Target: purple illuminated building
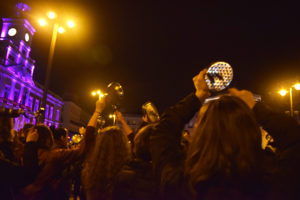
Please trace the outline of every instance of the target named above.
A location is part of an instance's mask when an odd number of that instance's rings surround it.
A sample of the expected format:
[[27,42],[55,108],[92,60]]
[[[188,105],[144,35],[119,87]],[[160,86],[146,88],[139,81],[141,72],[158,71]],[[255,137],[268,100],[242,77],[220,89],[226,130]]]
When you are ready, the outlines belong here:
[[[15,119],[15,129],[18,129],[26,123],[31,122],[35,124],[35,118],[34,114],[40,107],[43,95],[43,91],[42,86],[33,80],[33,74],[35,67],[35,61],[30,56],[32,38],[35,32],[34,28],[27,20],[22,18],[22,13],[31,10],[26,4],[19,3],[16,8],[18,17],[14,18],[2,18],[2,29],[0,37],[0,107],[15,108],[20,108],[26,111],[28,117],[22,116]],[[47,103],[45,113],[45,125],[52,125],[59,126],[60,122],[63,103],[62,98],[49,91],[47,98]]]

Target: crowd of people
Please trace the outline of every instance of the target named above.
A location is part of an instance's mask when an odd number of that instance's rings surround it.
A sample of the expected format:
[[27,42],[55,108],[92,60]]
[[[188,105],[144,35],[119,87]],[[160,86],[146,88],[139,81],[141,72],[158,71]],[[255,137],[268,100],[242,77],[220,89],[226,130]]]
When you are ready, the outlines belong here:
[[[204,77],[208,70],[204,69],[193,79],[195,91],[164,111],[159,120],[151,121],[144,115],[144,123],[137,131],[133,131],[122,117],[122,113],[116,112],[117,119],[122,126],[110,126],[103,128],[98,128],[97,119],[105,108],[106,104],[105,97],[96,102],[95,110],[83,133],[83,138],[80,144],[71,148],[68,145],[68,131],[63,128],[52,129],[42,124],[32,125],[27,123],[18,134],[13,130],[12,119],[5,116],[0,116],[0,199],[28,199],[32,200],[45,199],[79,199],[98,200],[129,199],[133,200],[170,199],[300,199],[300,172],[300,127],[294,119],[283,114],[274,112],[262,102],[256,102],[252,92],[246,90],[230,89],[224,94],[210,101],[205,101],[211,94],[207,87]],[[184,131],[184,127],[197,112],[197,118],[192,131],[189,135]]]

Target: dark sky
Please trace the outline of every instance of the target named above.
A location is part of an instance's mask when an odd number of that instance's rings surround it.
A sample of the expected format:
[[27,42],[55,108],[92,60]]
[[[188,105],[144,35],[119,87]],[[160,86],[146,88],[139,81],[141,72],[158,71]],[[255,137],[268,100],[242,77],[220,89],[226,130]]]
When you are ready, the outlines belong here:
[[[234,86],[251,90],[259,94],[275,93],[282,83],[288,80],[293,80],[300,77],[300,12],[299,5],[283,2],[277,4],[271,1],[219,1],[215,0],[203,1],[180,0],[182,1],[130,0],[123,1],[103,0],[44,1],[32,0],[27,2],[32,8],[30,21],[37,30],[33,40],[31,57],[36,60],[36,66],[35,79],[43,83],[50,43],[51,28],[41,28],[36,23],[36,18],[45,14],[51,8],[56,11],[61,22],[69,17],[76,19],[77,26],[58,37],[51,76],[50,89],[62,96],[74,95],[77,103],[88,110],[93,109],[94,99],[90,94],[92,90],[99,88],[103,89],[112,81],[120,82],[124,88],[125,96],[122,108],[126,112],[133,112],[138,113],[142,104],[149,100],[155,103],[160,111],[173,104],[193,90],[192,77],[209,64],[216,61],[227,61],[234,67]],[[5,2],[1,1],[1,17],[5,17],[13,12],[14,1]]]

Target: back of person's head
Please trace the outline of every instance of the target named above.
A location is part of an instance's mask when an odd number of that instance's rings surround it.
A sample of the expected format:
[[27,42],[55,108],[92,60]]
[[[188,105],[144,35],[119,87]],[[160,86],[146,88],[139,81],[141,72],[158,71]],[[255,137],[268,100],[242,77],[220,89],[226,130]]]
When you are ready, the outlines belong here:
[[154,127],[154,124],[149,124],[149,125],[142,127],[137,133],[134,139],[134,145],[133,150],[134,154],[136,157],[137,158],[144,161],[151,161],[150,144],[150,136],[152,135]]
[[11,122],[11,118],[9,118],[4,116],[0,116],[0,143],[3,142],[7,142],[9,140],[11,133],[12,126]]
[[23,131],[25,139],[27,137],[29,130],[33,127],[35,126],[31,123],[26,123],[23,127],[22,131]]
[[36,129],[39,136],[38,139],[37,143],[39,148],[44,149],[50,149],[53,145],[54,141],[53,139],[53,135],[49,127],[48,127],[44,125],[38,125],[34,128]]
[[92,150],[88,154],[84,163],[84,167],[82,171],[82,179],[83,185],[86,190],[93,190],[94,199],[104,199],[111,194],[112,187],[112,183],[114,178],[129,158],[129,146],[127,138],[120,128],[114,126],[110,126],[112,127],[107,127],[100,131],[100,134],[97,135],[95,144]]
[[259,160],[261,153],[261,136],[259,126],[256,121],[254,115],[248,106],[241,100],[235,97],[229,96],[222,96],[222,97],[203,106],[200,110],[192,135],[191,143],[188,150],[185,168],[185,173],[189,180],[191,185],[194,185],[200,182],[205,181],[213,177],[223,178],[225,179],[232,180],[237,178],[242,180],[250,177],[255,174],[256,170],[259,170]]
[[64,128],[56,128],[53,133],[54,140],[59,140],[62,138],[60,137],[66,138],[68,133],[68,130]]

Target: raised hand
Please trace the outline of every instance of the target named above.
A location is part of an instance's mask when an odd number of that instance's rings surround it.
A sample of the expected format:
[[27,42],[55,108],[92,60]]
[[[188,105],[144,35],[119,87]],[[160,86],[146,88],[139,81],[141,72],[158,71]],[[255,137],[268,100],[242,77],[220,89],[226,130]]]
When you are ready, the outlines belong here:
[[199,74],[194,77],[193,76],[193,81],[196,91],[195,95],[196,95],[201,102],[202,102],[211,95],[209,91],[206,83],[204,77],[207,72],[207,69],[203,69]]
[[97,99],[95,110],[96,113],[101,113],[105,107],[106,103],[105,99],[107,98],[105,97],[100,98],[98,101]]

